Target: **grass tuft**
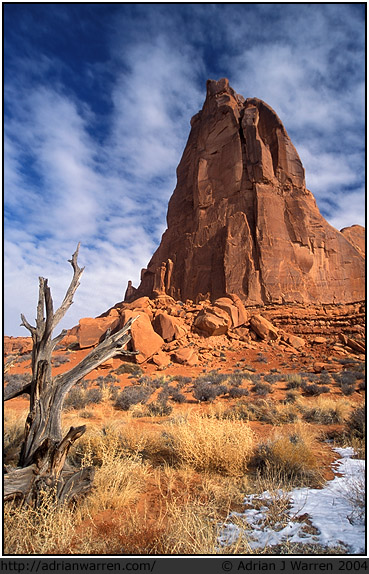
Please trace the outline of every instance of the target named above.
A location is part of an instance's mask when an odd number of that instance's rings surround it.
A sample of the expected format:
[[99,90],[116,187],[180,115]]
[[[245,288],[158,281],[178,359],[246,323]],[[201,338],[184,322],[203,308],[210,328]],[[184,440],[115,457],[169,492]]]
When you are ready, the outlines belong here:
[[261,473],[262,476],[275,477],[285,482],[303,486],[315,485],[320,482],[322,477],[314,451],[316,444],[316,436],[306,424],[298,423],[282,434],[276,430],[272,437],[266,441],[259,444],[254,463]]
[[229,476],[242,476],[246,472],[252,455],[254,443],[254,437],[250,427],[240,421],[230,420],[220,420],[213,416],[207,418],[196,415],[192,418],[173,421],[170,432],[173,450],[183,466],[188,466],[200,472],[214,472]]

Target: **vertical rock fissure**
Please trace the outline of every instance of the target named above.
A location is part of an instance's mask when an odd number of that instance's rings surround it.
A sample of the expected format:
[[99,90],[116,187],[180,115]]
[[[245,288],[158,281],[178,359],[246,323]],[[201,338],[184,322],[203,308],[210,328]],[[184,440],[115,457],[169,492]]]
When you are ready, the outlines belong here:
[[247,167],[247,152],[246,139],[243,132],[242,121],[245,109],[243,107],[240,112],[239,123],[239,135],[241,143],[243,170],[241,185],[241,191],[245,189],[245,193],[249,193],[251,197],[251,202],[246,200],[245,204],[247,205],[245,212],[246,217],[250,231],[252,240],[252,256],[254,263],[255,270],[260,272],[260,266],[259,251],[257,247],[256,227],[257,217],[257,204],[255,184],[252,184],[252,189],[247,191],[247,182],[249,182]]

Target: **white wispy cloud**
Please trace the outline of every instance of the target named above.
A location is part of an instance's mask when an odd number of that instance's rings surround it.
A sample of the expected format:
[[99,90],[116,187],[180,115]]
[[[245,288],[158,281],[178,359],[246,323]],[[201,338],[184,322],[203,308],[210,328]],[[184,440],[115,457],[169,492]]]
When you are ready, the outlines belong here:
[[[54,86],[35,85],[30,89],[17,85],[20,95],[13,118],[7,127],[8,149],[7,177],[13,195],[10,201],[14,212],[26,211],[23,217],[8,220],[5,265],[6,282],[5,297],[7,302],[6,323],[8,330],[21,334],[22,330],[12,328],[19,322],[20,311],[32,316],[37,298],[37,275],[49,276],[56,300],[61,299],[68,284],[69,265],[66,261],[71,255],[78,240],[82,242],[80,259],[87,267],[73,306],[64,322],[70,328],[82,316],[95,316],[123,298],[128,279],[139,282],[140,269],[146,265],[157,246],[165,226],[166,204],[175,184],[175,169],[188,134],[190,116],[198,110],[194,103],[200,92],[194,87],[193,64],[188,57],[173,53],[163,39],[150,49],[146,46],[135,46],[123,55],[129,69],[125,73],[117,72],[110,96],[114,105],[109,120],[111,130],[103,143],[91,136],[88,123],[93,121],[93,114],[82,102]],[[31,162],[36,177],[27,179],[24,173],[24,159]],[[20,297],[20,284],[28,286],[27,297]],[[23,233],[16,229],[22,218]]]

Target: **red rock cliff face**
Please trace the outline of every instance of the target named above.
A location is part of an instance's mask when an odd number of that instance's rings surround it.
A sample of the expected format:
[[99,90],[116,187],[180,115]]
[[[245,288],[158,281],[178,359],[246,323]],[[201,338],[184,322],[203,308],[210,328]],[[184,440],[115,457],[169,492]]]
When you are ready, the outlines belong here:
[[207,82],[207,96],[202,110],[192,118],[190,135],[177,171],[177,185],[169,202],[167,218],[168,228],[146,269],[142,270],[140,287],[136,289],[129,284],[126,294],[127,301],[146,295],[152,297],[164,293],[181,300],[209,297],[214,299],[229,293],[237,294],[247,305],[294,302],[345,303],[364,300],[364,258],[362,252],[340,232],[331,226],[321,215],[311,192],[306,189],[302,163],[279,118],[267,104],[256,98],[245,99],[233,90],[226,79]]

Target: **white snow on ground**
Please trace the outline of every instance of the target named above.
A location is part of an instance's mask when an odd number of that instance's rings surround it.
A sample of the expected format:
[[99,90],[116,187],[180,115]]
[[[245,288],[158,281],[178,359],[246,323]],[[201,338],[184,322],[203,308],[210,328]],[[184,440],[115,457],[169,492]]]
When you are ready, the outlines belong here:
[[[358,507],[351,500],[358,491],[364,505],[365,469],[365,461],[352,458],[355,452],[350,448],[342,449],[336,448],[335,450],[341,457],[334,465],[334,472],[341,475],[326,483],[323,489],[297,488],[288,493],[279,492],[281,497],[289,497],[290,507],[281,521],[271,525],[268,516],[269,507],[276,494],[272,495],[267,491],[259,495],[250,495],[245,498],[245,504],[248,508],[242,513],[234,513],[228,518],[231,522],[226,525],[220,537],[220,545],[226,545],[237,539],[241,531],[248,540],[251,548],[255,549],[279,544],[287,540],[292,543],[319,544],[332,547],[340,545],[346,548],[348,554],[363,554],[365,550],[365,525],[363,513],[364,507],[358,513]],[[237,525],[232,524],[232,516],[238,516]],[[239,519],[246,524],[241,528]]]

